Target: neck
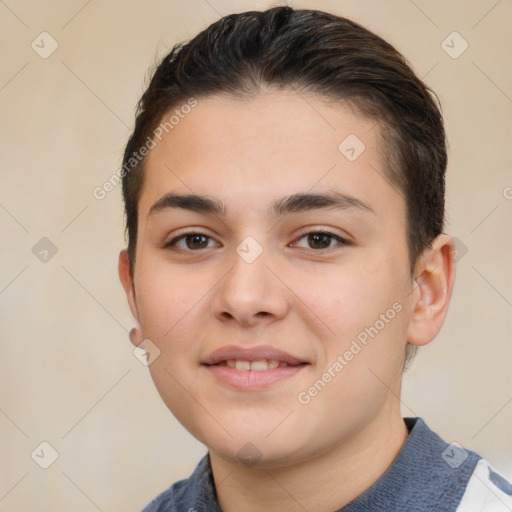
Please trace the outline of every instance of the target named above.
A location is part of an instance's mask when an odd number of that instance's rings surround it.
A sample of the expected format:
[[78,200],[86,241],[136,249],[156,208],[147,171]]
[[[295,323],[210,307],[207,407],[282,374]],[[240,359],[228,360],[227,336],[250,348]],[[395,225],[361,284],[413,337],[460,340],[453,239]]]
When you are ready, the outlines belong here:
[[224,512],[232,512],[242,510],[246,512],[256,512],[272,510],[287,512],[302,510],[314,510],[318,512],[331,512],[345,506],[376,482],[390,466],[407,438],[408,432],[398,409],[377,418],[362,431],[358,432],[349,440],[313,458],[296,464],[270,469],[249,468],[229,461],[210,451],[212,470],[215,481],[219,505]]

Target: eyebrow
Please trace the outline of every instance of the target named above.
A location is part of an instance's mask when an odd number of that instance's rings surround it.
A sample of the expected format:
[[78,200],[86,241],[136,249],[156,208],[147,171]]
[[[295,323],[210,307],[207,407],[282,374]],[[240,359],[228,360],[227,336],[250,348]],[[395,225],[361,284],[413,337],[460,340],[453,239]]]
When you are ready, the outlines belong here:
[[[272,217],[279,218],[292,213],[299,213],[321,209],[342,210],[357,209],[364,212],[375,213],[372,207],[364,201],[348,194],[334,191],[323,193],[298,193],[284,197],[272,204],[269,211]],[[148,217],[155,213],[175,209],[182,209],[199,213],[216,215],[222,217],[227,217],[228,207],[221,200],[204,195],[168,193],[155,202],[149,210]]]

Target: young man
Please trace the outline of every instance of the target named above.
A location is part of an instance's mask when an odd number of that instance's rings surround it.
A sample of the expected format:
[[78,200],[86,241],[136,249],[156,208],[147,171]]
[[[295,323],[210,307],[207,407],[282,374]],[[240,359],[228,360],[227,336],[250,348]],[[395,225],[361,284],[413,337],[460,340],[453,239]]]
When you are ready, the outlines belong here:
[[430,343],[439,332],[447,311],[455,274],[452,239],[443,233],[446,150],[442,117],[427,87],[415,76],[401,55],[385,41],[353,22],[326,13],[281,7],[262,12],[249,12],[225,17],[163,58],[139,104],[135,129],[124,154],[123,187],[127,218],[128,248],[120,254],[119,272],[136,325],[131,334],[132,342],[146,350],[152,378],[166,405],[190,433],[209,448],[190,479],[175,484],[149,504],[145,511],[393,511],[512,511],[511,486],[474,453],[444,442],[418,418],[402,419],[399,404],[403,367],[415,347]]

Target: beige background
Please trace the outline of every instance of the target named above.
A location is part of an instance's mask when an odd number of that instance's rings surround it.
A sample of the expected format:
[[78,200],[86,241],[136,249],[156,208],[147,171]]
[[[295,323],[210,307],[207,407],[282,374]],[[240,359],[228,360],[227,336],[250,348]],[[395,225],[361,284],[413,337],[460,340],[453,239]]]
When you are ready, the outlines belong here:
[[[117,170],[149,66],[176,42],[190,37],[223,14],[273,5],[265,1],[192,0],[182,1],[4,1],[0,2],[2,62],[0,77],[1,183],[0,344],[0,511],[137,511],[174,480],[187,476],[206,450],[180,426],[160,401],[146,368],[134,356],[127,335],[132,322],[117,275],[117,256],[124,243],[120,186],[99,202],[91,193]],[[512,7],[511,0],[447,1],[296,1],[293,6],[328,10],[355,19],[386,38],[405,54],[418,74],[437,91],[443,104],[450,144],[447,205],[449,217],[448,233],[460,239],[458,275],[449,317],[437,341],[421,351],[405,380],[403,415],[420,415],[448,441],[455,441],[480,453],[508,478],[512,478],[512,242],[512,128],[512,76],[510,62]],[[441,43],[455,30],[470,44],[467,50],[455,60],[444,51]],[[40,468],[30,455],[45,440],[60,456],[47,470]],[[60,46],[45,60],[30,46],[46,30]],[[59,251],[44,263],[31,250],[42,237],[48,237]],[[451,36],[452,52],[463,48],[460,36]],[[40,462],[51,453],[43,446],[34,452]]]

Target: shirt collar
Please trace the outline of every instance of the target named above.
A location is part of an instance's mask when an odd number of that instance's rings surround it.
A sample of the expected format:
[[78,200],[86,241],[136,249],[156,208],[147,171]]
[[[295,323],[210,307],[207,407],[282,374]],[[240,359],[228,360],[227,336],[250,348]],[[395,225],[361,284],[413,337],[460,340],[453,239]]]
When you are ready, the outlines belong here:
[[[473,452],[466,450],[455,444],[448,444],[429,428],[421,418],[404,418],[410,434],[390,467],[370,488],[338,512],[367,512],[371,510],[386,510],[390,511],[413,510],[417,512],[430,512],[434,510],[452,511],[457,508],[472,473],[480,457]],[[221,512],[216,499],[216,494],[209,453],[200,462],[187,482],[191,496],[197,497],[193,506],[198,512]]]

